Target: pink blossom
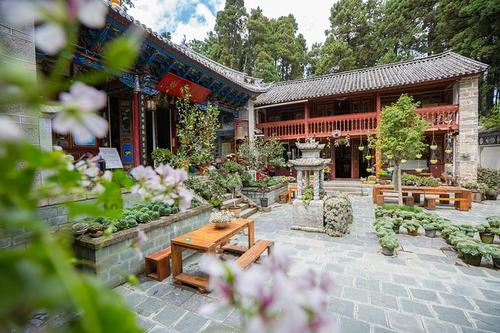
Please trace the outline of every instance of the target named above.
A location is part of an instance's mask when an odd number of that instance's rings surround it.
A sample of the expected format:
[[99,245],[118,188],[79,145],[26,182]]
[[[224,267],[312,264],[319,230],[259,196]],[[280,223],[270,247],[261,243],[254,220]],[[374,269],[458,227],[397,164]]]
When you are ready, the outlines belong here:
[[35,33],[35,43],[36,47],[45,53],[49,55],[54,55],[58,53],[62,49],[63,49],[66,43],[66,34],[64,30],[60,25],[51,23],[47,23],[40,26],[36,28]]
[[152,178],[156,175],[155,171],[149,166],[145,167],[143,165],[139,165],[131,170],[130,175],[131,173],[132,177],[138,181],[151,179]]
[[182,211],[184,211],[190,208],[192,199],[193,199],[193,194],[188,190],[184,188],[180,188],[178,191],[179,201],[179,209]]

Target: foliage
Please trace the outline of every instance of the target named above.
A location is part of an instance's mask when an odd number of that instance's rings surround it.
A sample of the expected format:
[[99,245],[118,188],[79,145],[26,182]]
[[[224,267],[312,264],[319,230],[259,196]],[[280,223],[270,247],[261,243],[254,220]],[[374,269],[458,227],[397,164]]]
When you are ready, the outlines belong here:
[[493,128],[499,128],[500,126],[500,105],[498,102],[492,109],[489,116],[481,117],[481,123],[484,127],[488,129]]
[[314,189],[311,187],[307,187],[303,189],[302,197],[302,201],[303,201],[305,207],[308,207],[310,203],[313,199],[314,195]]
[[331,192],[324,201],[323,210],[324,208],[324,216],[325,232],[331,236],[341,236],[346,233],[353,222],[353,213],[351,200],[346,194],[339,192]]
[[183,96],[177,100],[177,106],[179,117],[177,124],[177,136],[180,146],[177,153],[179,159],[189,161],[189,163],[198,166],[205,165],[211,162],[213,158],[213,152],[215,147],[216,132],[219,127],[219,123],[218,119],[219,113],[218,109],[210,103],[206,110],[202,110],[199,105],[191,101],[191,94],[188,87],[186,86],[181,89]]
[[493,191],[500,192],[500,170],[493,169],[487,168],[479,168],[478,171],[478,178],[477,176],[478,183],[486,185],[489,190]]
[[248,138],[238,147],[238,154],[241,159],[243,159],[250,168],[256,170],[261,170],[265,167],[280,167],[285,165],[285,160],[283,156],[285,149],[281,143],[276,137],[269,139],[256,138],[252,143]]
[[[288,182],[288,177],[280,176],[272,176],[274,177],[269,177],[269,179],[266,184],[268,188],[276,185]],[[260,179],[259,181],[249,180],[245,180],[247,181],[243,181],[244,186],[247,187],[260,187],[261,185]]]
[[486,219],[489,225],[494,228],[500,228],[500,216],[490,216],[486,218]]
[[395,169],[393,181],[395,188],[398,192],[398,203],[402,206],[401,177],[401,161],[414,158],[416,154],[421,153],[426,146],[423,142],[424,133],[428,123],[416,112],[416,108],[419,104],[414,102],[412,97],[403,93],[396,102],[383,108],[381,115],[381,122],[377,127],[377,136],[376,140],[371,140],[370,146],[380,149],[384,155],[391,156],[395,165]]
[[208,201],[214,206],[220,205],[222,196],[226,192],[224,188],[216,181],[212,178],[208,176],[190,176],[187,181],[186,184],[187,187],[195,192],[203,198]]
[[431,176],[425,177],[404,173],[401,177],[401,182],[402,186],[418,186],[435,187],[440,185],[440,183],[438,179],[434,177]]
[[178,168],[185,168],[185,165],[183,165],[183,161],[181,160],[174,154],[168,149],[164,148],[158,148],[154,149],[151,155],[156,165],[163,164]]
[[413,232],[419,229],[419,224],[417,221],[413,220],[406,220],[408,221],[404,221],[402,225],[403,227],[403,228],[407,229],[408,232]]
[[491,227],[489,223],[484,223],[476,227],[476,230],[480,233],[491,233],[492,225]]
[[456,244],[457,249],[463,253],[471,256],[475,256],[482,255],[482,251],[481,250],[482,248],[480,243],[470,238],[469,239],[461,241]]
[[472,237],[477,230],[476,227],[470,224],[462,224],[458,226],[459,230]]
[[379,239],[379,243],[383,248],[394,249],[398,247],[399,245],[397,238],[393,235],[390,235],[388,234],[380,238]]

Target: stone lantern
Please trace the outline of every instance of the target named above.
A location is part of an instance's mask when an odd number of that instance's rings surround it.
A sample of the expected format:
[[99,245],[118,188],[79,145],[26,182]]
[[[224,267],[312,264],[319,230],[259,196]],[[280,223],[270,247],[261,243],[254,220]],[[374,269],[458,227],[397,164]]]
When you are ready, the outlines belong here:
[[[304,143],[296,143],[297,147],[302,153],[302,158],[289,161],[297,172],[297,193],[296,198],[293,203],[292,229],[323,232],[323,200],[321,200],[320,191],[323,187],[324,173],[324,168],[330,160],[320,158],[320,152],[326,146],[311,138]],[[313,181],[313,199],[309,202],[304,202],[303,197],[304,189],[310,187],[311,177]]]

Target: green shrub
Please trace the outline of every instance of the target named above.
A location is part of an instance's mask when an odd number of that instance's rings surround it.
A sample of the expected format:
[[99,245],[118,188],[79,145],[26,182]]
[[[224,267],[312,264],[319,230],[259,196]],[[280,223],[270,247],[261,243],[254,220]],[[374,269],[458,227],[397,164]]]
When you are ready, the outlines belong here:
[[490,216],[486,218],[486,219],[489,225],[493,228],[499,228],[500,226],[500,216]]
[[431,176],[427,177],[423,177],[415,175],[408,174],[404,173],[401,178],[402,184],[404,186],[418,186],[435,187],[439,185],[440,183],[438,179],[434,177]]
[[409,220],[404,222],[403,222],[402,226],[409,232],[413,232],[419,229],[419,223],[413,220]]
[[472,237],[475,233],[477,231],[476,227],[470,224],[462,224],[458,226],[459,228],[459,230]]
[[478,171],[478,176],[477,178],[479,183],[486,185],[488,189],[496,192],[500,192],[500,170],[493,169],[487,168],[479,168]]
[[486,252],[484,248],[483,247],[482,248],[480,243],[470,238],[463,241],[458,242],[456,245],[457,249],[461,251],[464,254],[475,256],[483,254],[483,252]]
[[386,235],[380,238],[379,239],[379,243],[382,247],[390,249],[394,249],[398,247],[399,245],[398,241],[396,237],[392,235]]
[[324,210],[325,232],[331,236],[340,236],[346,233],[353,222],[353,213],[351,201],[346,194],[338,192],[333,192],[324,200]]

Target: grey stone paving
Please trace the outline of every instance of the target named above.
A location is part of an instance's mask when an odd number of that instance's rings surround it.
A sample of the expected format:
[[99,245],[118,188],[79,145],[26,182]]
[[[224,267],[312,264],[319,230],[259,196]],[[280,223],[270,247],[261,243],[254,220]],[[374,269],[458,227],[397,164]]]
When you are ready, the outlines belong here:
[[[386,257],[382,255],[372,228],[374,206],[370,197],[352,197],[355,218],[349,234],[341,238],[332,238],[327,235],[290,230],[291,220],[291,205],[274,206],[272,212],[256,216],[256,238],[275,240],[276,245],[287,250],[295,261],[292,273],[312,268],[329,272],[336,283],[336,289],[329,298],[329,309],[338,320],[341,332],[436,332],[440,333],[453,332],[500,332],[500,273],[483,260],[483,267],[469,267],[456,260],[456,254],[439,238],[432,239],[424,237],[422,231],[419,237],[412,237],[402,234],[398,236],[402,246],[395,257]],[[170,277],[161,283],[142,278],[139,286],[123,285],[115,289],[126,297],[127,304],[137,312],[141,325],[150,332],[238,332],[239,317],[237,313],[228,311],[214,315],[210,318],[200,315],[199,307],[215,300],[213,295],[201,295],[191,289],[174,285]],[[455,223],[483,223],[488,215],[500,215],[500,201],[473,205],[473,209],[467,213],[445,208],[436,209],[436,213],[449,218]],[[188,260],[188,270],[196,270],[196,263],[199,257],[195,255]]]

